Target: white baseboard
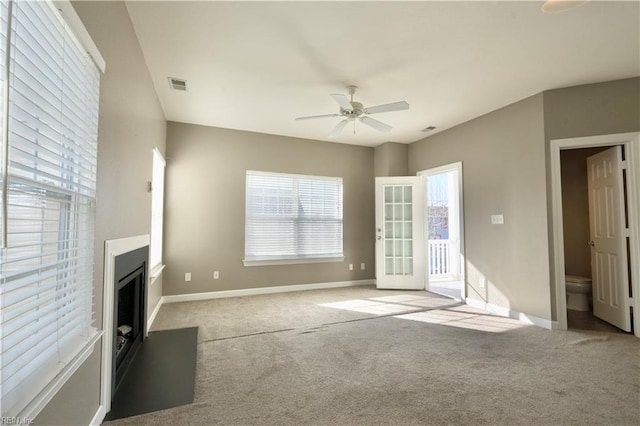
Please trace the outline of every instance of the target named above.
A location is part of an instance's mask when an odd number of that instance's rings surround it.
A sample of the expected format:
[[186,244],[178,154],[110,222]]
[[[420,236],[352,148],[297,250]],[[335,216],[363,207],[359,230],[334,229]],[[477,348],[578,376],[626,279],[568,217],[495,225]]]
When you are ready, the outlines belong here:
[[549,329],[554,329],[554,322],[550,320],[513,310],[509,308],[491,304],[478,300],[470,298],[466,298],[465,303],[472,307],[484,310],[490,313],[494,314],[519,320],[529,324],[535,325],[542,328]]
[[322,289],[370,285],[376,284],[374,279],[368,279],[366,280],[350,281],[318,283],[294,285],[256,288],[197,293],[163,296],[161,302],[164,303],[170,303],[205,300],[221,298],[249,296],[258,295],[291,292]]
[[106,415],[106,410],[104,406],[100,405],[93,418],[89,424],[91,426],[98,426],[102,424]]

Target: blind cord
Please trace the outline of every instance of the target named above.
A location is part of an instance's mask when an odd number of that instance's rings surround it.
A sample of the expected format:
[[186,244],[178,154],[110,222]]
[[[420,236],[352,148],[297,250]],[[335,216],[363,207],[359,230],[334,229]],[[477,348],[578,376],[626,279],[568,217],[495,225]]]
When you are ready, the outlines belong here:
[[7,239],[8,211],[8,173],[9,135],[9,116],[8,112],[9,104],[10,69],[11,37],[13,0],[8,1],[7,32],[5,47],[5,66],[3,90],[2,147],[2,162],[1,166],[2,182],[2,198],[1,202],[2,206],[2,217],[0,241],[0,248],[5,249],[8,245]]

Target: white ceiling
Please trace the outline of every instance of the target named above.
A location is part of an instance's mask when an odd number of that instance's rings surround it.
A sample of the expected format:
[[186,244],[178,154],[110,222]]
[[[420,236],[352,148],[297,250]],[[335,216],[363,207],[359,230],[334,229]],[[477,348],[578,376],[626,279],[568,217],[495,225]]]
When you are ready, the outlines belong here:
[[[428,136],[420,131],[431,124],[441,131],[544,90],[631,77],[640,76],[640,1],[614,2],[591,1],[579,8],[558,14],[541,13],[542,1],[473,2],[381,2],[240,2],[131,1],[126,4],[167,120],[311,139],[324,140],[341,118],[294,121],[294,117],[339,112],[329,93],[346,93],[346,85],[354,84],[360,88],[354,99],[370,106],[406,99],[411,110],[377,114],[373,117],[394,127],[390,133],[381,133],[360,123],[346,128],[336,142],[373,146],[389,141],[410,143]],[[170,91],[168,76],[187,80],[188,92]]]

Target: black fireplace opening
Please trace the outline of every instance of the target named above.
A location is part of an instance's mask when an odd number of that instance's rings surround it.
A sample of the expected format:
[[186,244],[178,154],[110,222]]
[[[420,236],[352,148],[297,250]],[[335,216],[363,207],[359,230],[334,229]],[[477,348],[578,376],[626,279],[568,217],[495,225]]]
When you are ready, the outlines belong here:
[[145,337],[146,323],[146,301],[145,286],[147,275],[148,246],[140,248],[115,257],[114,299],[113,346],[112,395],[114,395]]

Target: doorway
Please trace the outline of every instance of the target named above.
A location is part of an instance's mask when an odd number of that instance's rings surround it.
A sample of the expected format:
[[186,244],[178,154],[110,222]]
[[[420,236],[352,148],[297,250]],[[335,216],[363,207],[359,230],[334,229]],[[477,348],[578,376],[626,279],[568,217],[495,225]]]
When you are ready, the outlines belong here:
[[463,220],[462,163],[458,162],[422,171],[417,174],[424,179],[425,197],[424,219],[426,270],[426,289],[431,292],[452,298],[459,301],[465,301]]
[[[596,223],[599,214],[592,212],[597,201],[601,202],[603,197],[596,197],[592,187],[594,182],[589,176],[590,170],[596,170],[589,163],[613,150],[620,150],[621,146],[599,146],[587,148],[566,149],[560,150],[564,250],[564,263],[566,275],[575,286],[586,288],[582,294],[577,294],[567,297],[567,312],[568,328],[575,329],[615,332],[623,331],[614,325],[617,321],[605,320],[597,310],[605,299],[597,296],[599,288],[596,284],[598,275],[591,268],[599,265],[593,263],[592,256],[598,252],[593,241],[592,224]],[[624,309],[619,315],[625,316]],[[614,219],[616,215],[607,215]],[[600,302],[594,306],[594,300]],[[625,315],[629,315],[627,306]],[[616,274],[622,278],[624,274]],[[626,261],[626,256],[622,260]]]
[[[562,172],[562,159],[574,154],[580,157],[580,150],[585,155],[619,145],[624,153],[625,177],[627,188],[627,221],[625,233],[627,238],[627,248],[629,284],[624,290],[629,295],[625,302],[629,302],[630,311],[638,312],[639,301],[640,255],[639,215],[640,209],[640,154],[640,132],[623,134],[556,140],[551,141],[550,159],[552,198],[553,240],[553,254],[555,286],[556,318],[555,328],[566,330],[568,326],[568,319],[565,276],[577,271],[574,275],[590,275],[591,262],[588,261],[588,271],[581,271],[580,268],[586,269],[583,261],[575,261],[581,254],[574,252],[568,253],[564,251],[573,250],[577,243],[570,241],[570,232],[565,234],[565,226],[573,226],[576,222],[575,217],[570,221],[563,221],[566,202],[563,206],[563,192],[569,191]],[[631,318],[635,335],[640,338],[640,315],[635,314],[635,318]]]

